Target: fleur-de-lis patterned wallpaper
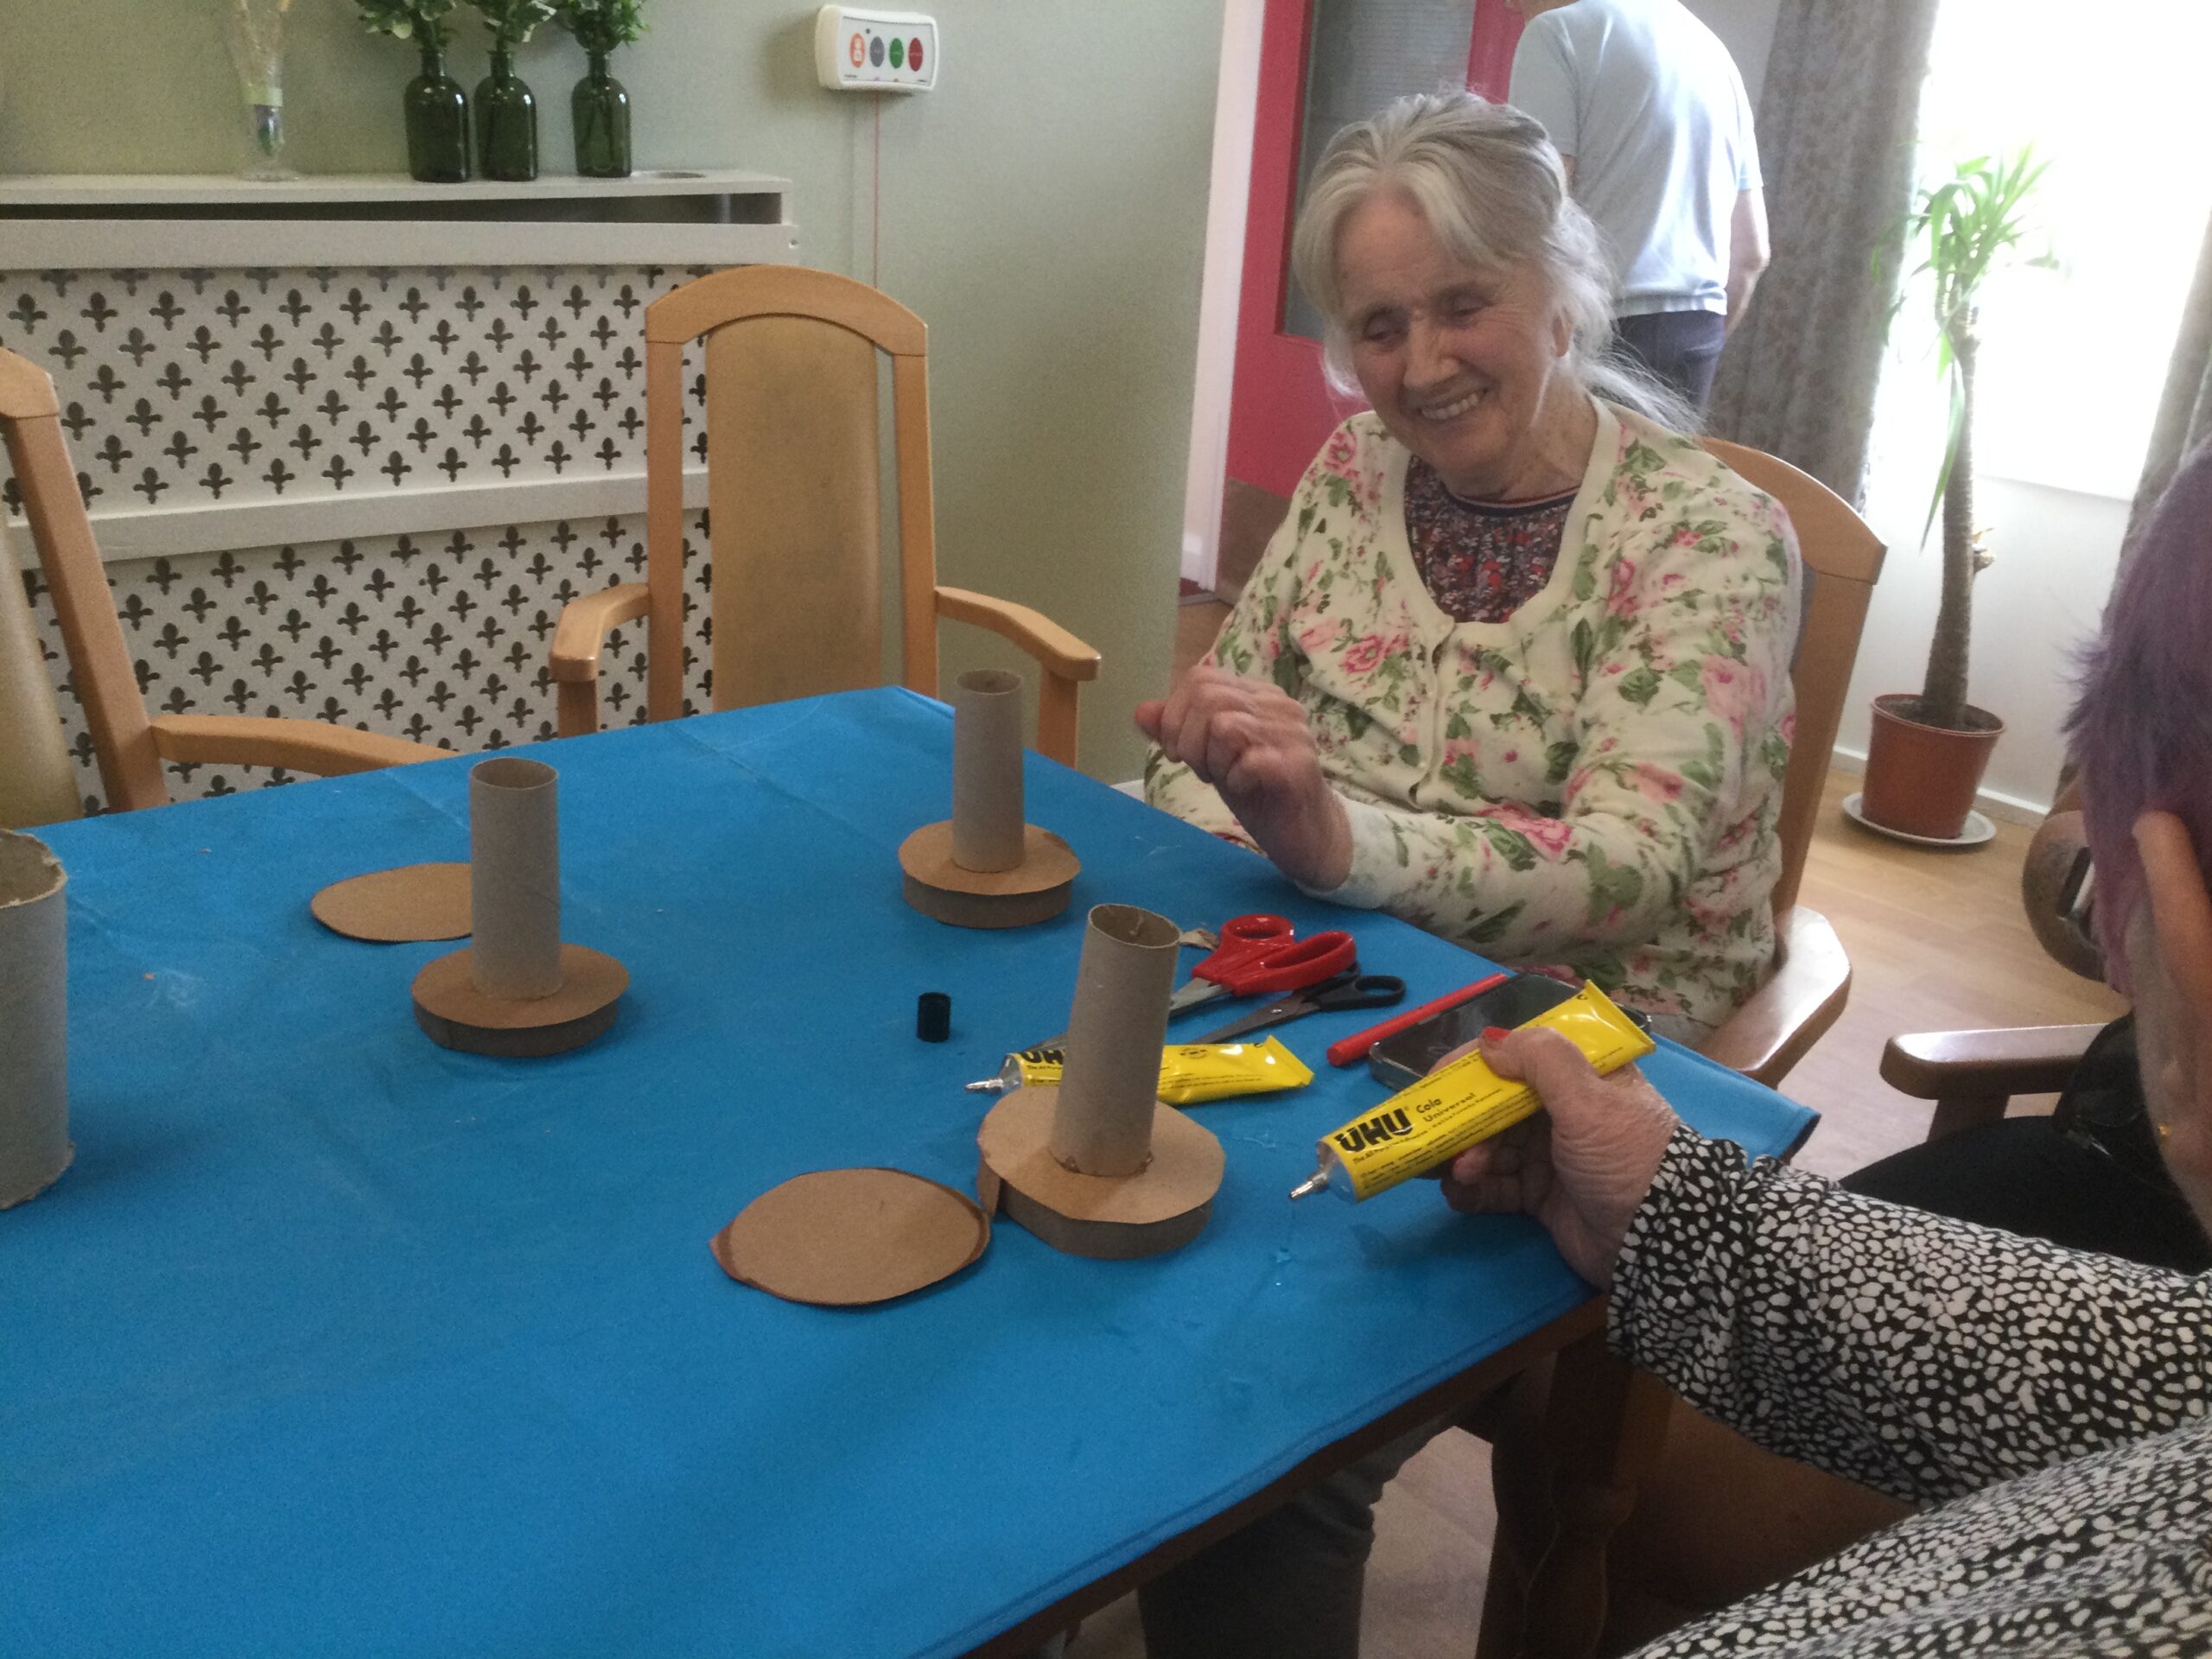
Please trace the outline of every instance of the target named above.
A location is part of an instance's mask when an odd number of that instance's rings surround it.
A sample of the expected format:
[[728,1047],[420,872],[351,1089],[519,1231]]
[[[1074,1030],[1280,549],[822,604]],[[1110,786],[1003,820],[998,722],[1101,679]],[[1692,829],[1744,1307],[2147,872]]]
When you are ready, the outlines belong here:
[[[91,508],[140,512],[409,494],[463,484],[605,478],[610,513],[315,543],[226,548],[109,563],[106,571],[148,706],[163,712],[281,714],[329,720],[470,751],[551,736],[554,701],[544,664],[552,630],[568,598],[643,574],[644,306],[696,272],[651,268],[29,271],[0,273],[0,342],[54,375],[80,486]],[[99,806],[99,782],[51,613],[35,575],[29,578],[89,807]],[[642,715],[643,627],[618,630],[607,659],[603,716],[612,724]],[[184,798],[283,779],[282,773],[201,766],[174,770],[172,792]],[[690,607],[702,603],[707,575],[702,514],[691,520]],[[704,652],[687,649],[691,699],[704,706]],[[21,499],[8,476],[0,501],[19,525]]]

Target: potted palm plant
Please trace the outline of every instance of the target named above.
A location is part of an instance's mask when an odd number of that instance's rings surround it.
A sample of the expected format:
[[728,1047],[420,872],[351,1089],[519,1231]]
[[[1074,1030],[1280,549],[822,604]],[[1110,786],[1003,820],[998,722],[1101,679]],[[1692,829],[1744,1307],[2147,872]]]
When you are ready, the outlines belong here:
[[1904,229],[1907,246],[1923,256],[1911,277],[1929,278],[1936,332],[1937,369],[1950,394],[1946,454],[1935,486],[1923,538],[1940,514],[1943,531],[1941,596],[1922,690],[1877,696],[1859,816],[1873,827],[1925,840],[1959,841],[2004,723],[1967,700],[1973,582],[1992,560],[1974,526],[1974,423],[1979,302],[1986,281],[1999,266],[2022,257],[2026,204],[2046,167],[2024,149],[2007,158],[1979,157],[1959,165],[1950,181],[1922,192]]

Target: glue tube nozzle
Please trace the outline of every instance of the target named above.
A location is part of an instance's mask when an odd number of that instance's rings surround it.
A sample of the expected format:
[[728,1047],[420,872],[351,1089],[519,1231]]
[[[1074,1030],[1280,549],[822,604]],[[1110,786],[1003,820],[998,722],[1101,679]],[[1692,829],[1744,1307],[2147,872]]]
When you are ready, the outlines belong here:
[[964,1085],[965,1091],[994,1094],[1005,1092],[1008,1086],[1004,1078],[995,1077],[969,1083]]
[[1330,1185],[1331,1171],[1325,1164],[1305,1180],[1291,1190],[1288,1196],[1294,1201],[1307,1196],[1327,1190]]

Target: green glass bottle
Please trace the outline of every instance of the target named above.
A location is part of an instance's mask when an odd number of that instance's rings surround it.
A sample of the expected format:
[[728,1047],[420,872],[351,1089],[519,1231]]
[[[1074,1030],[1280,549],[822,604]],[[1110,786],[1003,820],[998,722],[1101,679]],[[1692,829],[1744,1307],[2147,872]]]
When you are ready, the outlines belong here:
[[588,53],[588,75],[572,91],[571,108],[576,172],[582,176],[595,178],[624,178],[632,172],[630,105],[626,89],[609,74],[607,53]]
[[483,175],[486,179],[503,181],[529,181],[537,175],[535,99],[528,86],[514,74],[512,46],[500,42],[492,48],[490,73],[477,90],[478,149]]
[[442,48],[425,42],[421,51],[421,73],[404,89],[404,111],[410,175],[417,181],[437,183],[465,183],[470,177],[470,149],[466,95],[461,85],[446,73]]

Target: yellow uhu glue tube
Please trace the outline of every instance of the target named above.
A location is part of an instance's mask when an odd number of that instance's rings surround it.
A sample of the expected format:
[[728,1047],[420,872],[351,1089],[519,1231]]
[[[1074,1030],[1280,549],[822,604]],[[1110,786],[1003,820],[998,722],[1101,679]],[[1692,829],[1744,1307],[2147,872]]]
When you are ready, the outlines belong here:
[[[1178,1106],[1296,1088],[1312,1082],[1313,1072],[1272,1035],[1262,1041],[1168,1046],[1163,1051],[1158,1099]],[[1032,1048],[1008,1056],[999,1077],[966,1084],[968,1091],[997,1093],[1035,1084],[1058,1083],[1061,1077],[1065,1052],[1057,1046]]]
[[[1325,1189],[1353,1201],[1362,1201],[1454,1158],[1467,1148],[1534,1114],[1541,1104],[1535,1090],[1525,1083],[1500,1077],[1476,1052],[1437,1070],[1319,1142],[1316,1172],[1289,1193],[1294,1200]],[[1653,1051],[1655,1042],[1593,986],[1586,985],[1577,995],[1525,1023],[1558,1031],[1575,1045],[1603,1076]]]

